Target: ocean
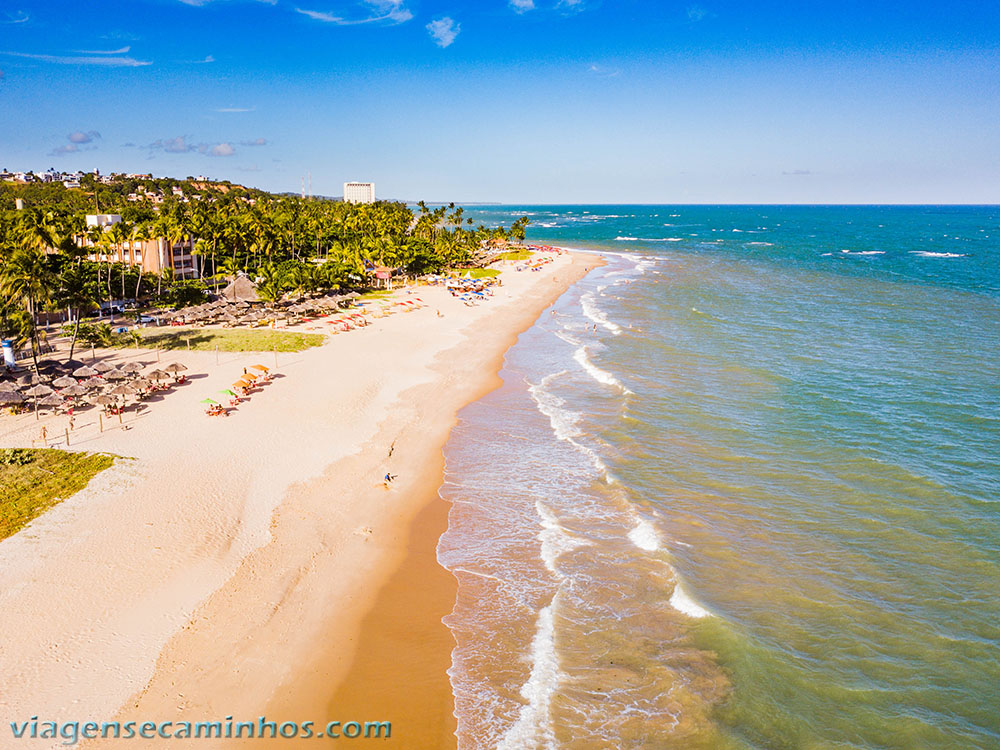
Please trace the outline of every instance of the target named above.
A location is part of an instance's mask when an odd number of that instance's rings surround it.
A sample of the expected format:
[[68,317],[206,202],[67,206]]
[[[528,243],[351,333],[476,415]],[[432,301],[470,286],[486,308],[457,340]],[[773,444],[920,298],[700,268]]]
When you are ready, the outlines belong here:
[[446,448],[445,499],[451,503],[449,530],[439,541],[438,558],[460,581],[456,606],[445,621],[457,641],[451,671],[461,749],[638,748],[1000,748],[1000,207],[896,207],[490,206],[465,209],[477,223],[494,224],[529,215],[528,240],[601,252],[606,262],[563,296],[508,352],[499,389],[464,409]]

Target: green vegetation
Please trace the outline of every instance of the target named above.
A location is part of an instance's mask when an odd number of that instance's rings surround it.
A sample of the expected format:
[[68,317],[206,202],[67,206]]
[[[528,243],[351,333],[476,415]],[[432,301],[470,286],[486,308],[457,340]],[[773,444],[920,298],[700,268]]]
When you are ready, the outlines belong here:
[[376,289],[365,292],[361,296],[361,300],[377,300],[386,298],[392,294],[391,290],[387,289]]
[[510,261],[523,261],[528,260],[531,256],[531,252],[526,249],[521,249],[504,253],[499,256],[499,260]]
[[499,270],[490,268],[477,268],[468,272],[472,278],[476,279],[487,278],[493,278],[499,276],[501,272]]
[[[433,209],[421,202],[414,211],[397,201],[363,204],[271,194],[224,182],[116,177],[106,184],[87,174],[78,189],[66,189],[61,183],[29,184],[0,182],[0,336],[14,339],[18,348],[29,346],[35,361],[45,342],[38,324],[42,313],[68,309],[75,320],[113,302],[134,299],[141,305],[178,308],[202,302],[239,271],[256,280],[258,297],[270,303],[288,294],[299,295],[346,288],[364,290],[374,283],[374,268],[385,265],[410,276],[486,265],[513,240],[523,240],[528,219],[524,216],[509,227],[475,226],[454,203]],[[165,240],[193,280],[170,268],[152,274],[124,261],[135,244],[156,239]],[[102,331],[75,326],[64,333],[72,337],[70,359],[78,339],[100,342]],[[118,213],[123,221],[104,228],[86,226],[87,213]],[[15,210],[15,198],[24,198],[27,208]],[[528,255],[507,253],[507,257],[520,259]]]
[[130,330],[120,333],[115,332],[109,323],[84,323],[79,321],[74,324],[64,326],[62,330],[64,334],[75,338],[75,341],[80,341],[89,346],[101,347],[105,348],[133,346],[140,344],[142,340],[141,334],[135,330]]
[[296,352],[322,345],[326,336],[319,334],[265,330],[225,329],[165,330],[147,329],[142,331],[142,347],[169,350],[186,350],[190,346],[191,350],[235,352]]
[[77,453],[60,450],[30,450],[8,449],[0,452],[0,486],[4,490],[0,498],[0,539],[11,536],[54,505],[83,489],[95,475],[113,465],[114,457],[106,454]]

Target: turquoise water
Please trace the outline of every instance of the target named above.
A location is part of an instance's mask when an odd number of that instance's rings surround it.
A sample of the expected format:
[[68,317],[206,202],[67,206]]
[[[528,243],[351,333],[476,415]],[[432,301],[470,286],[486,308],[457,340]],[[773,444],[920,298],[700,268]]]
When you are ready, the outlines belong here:
[[462,748],[998,748],[1000,735],[1000,210],[994,208],[762,207],[575,207],[467,208],[476,220],[491,223],[530,213],[529,239],[603,251],[607,262],[563,297],[508,353],[501,389],[465,409],[448,446],[445,497],[455,504],[438,556],[461,582],[455,610],[447,621],[458,641],[452,668]]

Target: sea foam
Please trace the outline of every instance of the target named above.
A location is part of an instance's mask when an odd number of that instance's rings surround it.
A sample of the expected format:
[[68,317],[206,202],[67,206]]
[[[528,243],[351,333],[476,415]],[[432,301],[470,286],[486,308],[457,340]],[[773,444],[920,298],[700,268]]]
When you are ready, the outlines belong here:
[[538,534],[538,538],[541,544],[541,556],[546,568],[560,579],[564,577],[556,567],[556,562],[561,555],[585,545],[587,543],[570,535],[560,524],[554,513],[541,502],[536,500],[535,507],[540,519],[541,529]]
[[586,317],[595,323],[600,325],[615,335],[620,335],[622,330],[618,325],[609,320],[605,314],[596,306],[593,295],[590,291],[581,296],[581,306]]
[[521,707],[517,719],[505,734],[498,746],[498,750],[524,750],[528,748],[543,748],[547,750],[554,750],[556,742],[551,715],[551,702],[561,680],[561,676],[555,644],[554,608],[558,593],[551,603],[540,611],[531,648],[531,670],[527,682],[522,686],[520,694],[528,702]]
[[629,539],[637,548],[650,552],[657,551],[660,547],[660,537],[654,526],[647,520],[641,519],[633,529],[627,535]]
[[593,364],[588,355],[587,346],[582,346],[575,350],[573,358],[594,380],[602,384],[620,389],[624,393],[628,394],[632,392],[627,388],[616,378],[610,373]]
[[698,619],[708,617],[711,613],[691,599],[678,581],[670,598],[670,604],[677,610],[690,617]]

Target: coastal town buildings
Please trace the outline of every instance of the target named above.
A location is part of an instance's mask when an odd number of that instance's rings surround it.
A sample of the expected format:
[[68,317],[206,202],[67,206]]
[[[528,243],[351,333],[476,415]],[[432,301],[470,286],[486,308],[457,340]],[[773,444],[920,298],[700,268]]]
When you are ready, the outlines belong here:
[[[133,238],[112,242],[104,242],[89,235],[77,237],[78,247],[88,249],[87,259],[95,262],[120,263],[141,268],[142,272],[158,274],[170,269],[178,279],[193,279],[200,277],[193,253],[193,239]],[[86,215],[87,228],[101,228],[106,232],[121,221],[121,216],[116,214]]]

